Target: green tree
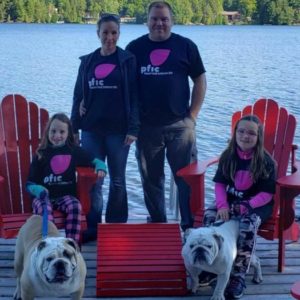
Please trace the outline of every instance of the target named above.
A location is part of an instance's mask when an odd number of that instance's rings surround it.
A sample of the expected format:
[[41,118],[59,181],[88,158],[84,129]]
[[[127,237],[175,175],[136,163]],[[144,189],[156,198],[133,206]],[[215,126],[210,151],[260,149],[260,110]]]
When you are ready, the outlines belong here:
[[15,22],[21,22],[25,21],[26,14],[25,9],[24,1],[22,0],[14,0],[10,2],[8,6],[8,15],[11,17],[9,18]]
[[239,4],[239,0],[224,0],[223,3],[224,10],[230,11],[234,11],[238,10]]
[[223,10],[222,1],[223,0],[199,0],[199,4],[203,12],[203,16],[201,22],[201,23],[209,25],[219,23],[221,20],[221,15]]
[[0,22],[3,22],[7,20],[7,14],[9,2],[9,0],[2,0],[0,3]]
[[191,7],[193,14],[191,19],[192,23],[199,24],[200,24],[203,18],[203,12],[202,8],[199,3],[201,1],[197,0],[191,0]]
[[26,11],[26,17],[25,22],[30,23],[34,22],[35,8],[35,4],[36,0],[27,0],[26,3],[25,7]]
[[63,4],[62,2],[62,6],[63,14],[65,22],[70,23],[81,23],[83,20],[84,15],[85,17],[86,3],[87,2],[80,0],[65,0]]
[[258,6],[257,15],[258,23],[263,24],[284,25],[293,23],[294,17],[294,11],[293,7],[290,6],[289,0],[257,0],[257,8]]
[[173,13],[174,11],[175,22],[179,24],[184,24],[191,23],[193,13],[190,1],[188,0],[173,0],[172,3]]
[[104,12],[119,13],[120,5],[118,0],[102,0],[100,3],[100,12]]
[[41,1],[35,1],[35,5],[34,10],[35,11],[34,16],[34,22],[39,23],[44,23],[48,21],[49,20],[48,13],[48,9],[46,4],[44,0],[39,0]]
[[239,0],[238,9],[238,11],[242,14],[244,18],[251,17],[255,13],[256,9],[256,0]]
[[293,16],[294,23],[299,24],[300,24],[300,0],[290,0],[289,3],[289,5],[293,8],[294,12],[294,18]]

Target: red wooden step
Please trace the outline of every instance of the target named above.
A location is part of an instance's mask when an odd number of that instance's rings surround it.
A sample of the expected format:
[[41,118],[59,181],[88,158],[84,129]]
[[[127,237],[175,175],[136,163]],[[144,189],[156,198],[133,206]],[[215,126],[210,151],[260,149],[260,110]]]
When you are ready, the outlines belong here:
[[182,296],[187,294],[186,277],[186,272],[181,254],[182,243],[179,224],[146,223],[148,224],[98,224],[97,255],[97,278],[96,276],[97,297],[134,296]]

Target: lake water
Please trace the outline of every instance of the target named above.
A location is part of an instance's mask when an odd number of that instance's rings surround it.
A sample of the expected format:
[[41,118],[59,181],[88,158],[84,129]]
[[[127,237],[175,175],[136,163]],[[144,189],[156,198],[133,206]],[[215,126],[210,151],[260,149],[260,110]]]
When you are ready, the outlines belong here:
[[[226,145],[226,141],[230,135],[230,119],[233,112],[253,103],[260,97],[273,98],[297,117],[298,122],[295,143],[300,145],[300,26],[174,26],[173,31],[192,39],[198,46],[207,71],[208,90],[203,106],[197,121],[197,141],[199,154],[198,158],[203,159],[220,154]],[[71,110],[73,89],[77,74],[79,63],[79,56],[89,53],[99,46],[95,25],[43,24],[0,24],[0,100],[7,94],[18,93],[46,108],[52,113],[62,111],[69,115]],[[143,201],[143,197],[139,175],[134,154],[134,147],[131,148],[127,170],[127,181],[131,216],[146,212]],[[118,44],[123,48],[133,39],[148,32],[145,25],[121,25],[121,36]],[[207,202],[212,201],[213,197],[212,185],[210,181],[213,170],[209,174],[207,182]],[[299,215],[299,199],[297,211]],[[300,158],[299,150],[296,157]]]

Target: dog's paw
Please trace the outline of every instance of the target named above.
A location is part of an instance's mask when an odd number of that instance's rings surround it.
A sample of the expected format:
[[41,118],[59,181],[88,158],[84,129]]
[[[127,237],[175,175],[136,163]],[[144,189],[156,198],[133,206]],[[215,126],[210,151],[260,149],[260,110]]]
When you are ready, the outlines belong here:
[[20,291],[17,287],[14,293],[13,298],[15,300],[22,300]]
[[262,276],[258,274],[256,274],[254,273],[252,280],[252,282],[256,284],[260,284],[263,280]]
[[256,284],[260,284],[263,280],[262,272],[260,263],[260,259],[255,255],[254,254],[251,260],[251,264],[252,264],[254,268],[253,279],[252,277],[252,282]]
[[225,300],[225,299],[224,295],[214,295],[209,299],[212,300]]
[[191,290],[193,294],[197,294],[197,292],[199,288],[198,284],[194,284],[193,286],[192,284]]

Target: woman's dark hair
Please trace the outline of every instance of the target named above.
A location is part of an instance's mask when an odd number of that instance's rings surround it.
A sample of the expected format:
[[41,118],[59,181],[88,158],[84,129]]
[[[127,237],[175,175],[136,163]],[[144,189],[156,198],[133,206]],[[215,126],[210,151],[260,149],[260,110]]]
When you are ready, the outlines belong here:
[[97,33],[99,36],[100,29],[102,24],[108,22],[112,22],[116,23],[119,29],[120,29],[120,19],[119,15],[111,13],[102,13],[101,15],[100,13],[99,19],[97,23]]

